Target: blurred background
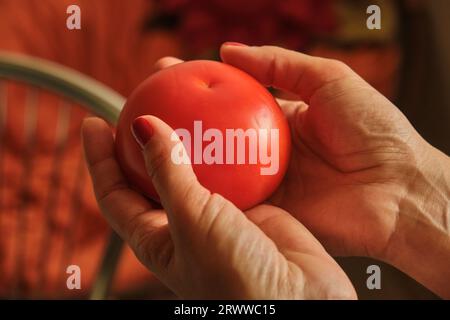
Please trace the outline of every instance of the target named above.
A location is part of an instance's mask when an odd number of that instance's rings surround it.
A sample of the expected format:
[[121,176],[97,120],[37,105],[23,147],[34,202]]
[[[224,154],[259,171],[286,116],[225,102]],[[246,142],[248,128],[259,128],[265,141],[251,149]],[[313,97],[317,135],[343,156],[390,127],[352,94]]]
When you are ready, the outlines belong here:
[[[450,38],[450,1],[444,0],[282,0],[127,0],[0,0],[0,50],[23,53],[57,62],[93,77],[126,97],[139,83],[153,72],[152,65],[160,58],[167,55],[190,59],[218,59],[218,48],[223,41],[236,41],[251,45],[272,44],[315,55],[342,60],[396,104],[407,116],[416,128],[431,144],[450,155]],[[83,161],[79,135],[81,120],[90,114],[82,107],[42,90],[30,93],[26,85],[0,79],[0,297],[47,298],[86,298],[91,287],[110,231],[98,211]],[[339,258],[339,262],[349,275],[362,299],[435,299],[433,294],[399,271],[383,263],[364,258]],[[124,249],[114,282],[112,298],[172,298],[172,294],[138,263],[130,250]],[[82,271],[82,289],[71,291],[66,288],[66,265],[78,264]],[[366,286],[366,267],[376,263],[382,268],[382,290],[368,290]],[[366,29],[367,7],[376,3],[381,8],[382,30]],[[66,29],[67,7],[76,3],[81,9],[81,30]]]

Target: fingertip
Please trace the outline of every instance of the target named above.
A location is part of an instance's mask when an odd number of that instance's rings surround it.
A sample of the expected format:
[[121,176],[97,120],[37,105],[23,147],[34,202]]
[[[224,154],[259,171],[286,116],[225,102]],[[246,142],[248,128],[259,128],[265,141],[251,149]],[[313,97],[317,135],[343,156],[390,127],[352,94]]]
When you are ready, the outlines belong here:
[[95,121],[95,117],[87,117],[82,120],[81,129],[82,136],[84,137],[85,134],[90,132],[91,131],[93,126],[94,126]]
[[87,136],[91,136],[93,132],[107,128],[109,128],[109,126],[106,122],[106,121],[98,117],[87,117],[83,119],[81,126],[81,130],[83,137],[87,135]]
[[245,50],[251,48],[250,46],[237,42],[233,42],[229,41],[223,43],[220,48],[220,56],[222,61],[225,62],[231,58],[235,54],[243,50]]
[[154,69],[155,71],[159,71],[161,70],[180,63],[185,62],[179,58],[168,56],[161,58],[154,64]]
[[85,150],[86,148],[86,144],[89,143],[89,137],[93,136],[95,134],[97,123],[97,118],[95,117],[87,117],[82,120],[81,129],[81,135],[82,143],[84,147]]
[[227,50],[225,49],[229,48],[246,48],[250,47],[246,44],[244,44],[239,42],[227,41],[228,42],[224,42],[221,46],[221,49]]
[[146,145],[153,135],[154,130],[152,125],[148,118],[145,117],[147,116],[140,116],[133,120],[131,127],[132,134],[137,142],[141,148],[142,149],[144,149]]
[[[138,131],[141,129],[144,131],[142,135],[144,139],[143,144],[144,145],[155,135],[157,140],[163,140],[168,143],[172,136],[172,132],[175,130],[172,128],[165,122],[161,119],[155,116],[151,115],[144,115],[137,118],[133,121],[132,127],[132,131],[134,135],[141,135]],[[171,144],[175,142],[176,141],[172,141]],[[136,128],[140,126],[141,128]]]

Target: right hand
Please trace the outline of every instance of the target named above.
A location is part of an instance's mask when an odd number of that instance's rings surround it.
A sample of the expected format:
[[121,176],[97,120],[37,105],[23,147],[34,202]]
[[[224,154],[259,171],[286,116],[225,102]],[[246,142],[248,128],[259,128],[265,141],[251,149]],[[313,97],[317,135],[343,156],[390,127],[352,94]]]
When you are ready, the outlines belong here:
[[[450,279],[450,232],[448,224],[450,217],[450,167],[449,158],[428,144],[415,130],[407,119],[392,103],[373,88],[342,62],[310,56],[276,47],[251,47],[224,44],[221,49],[222,60],[248,73],[265,85],[279,88],[299,97],[296,101],[281,100],[280,104],[290,123],[292,133],[293,149],[289,169],[282,184],[272,197],[271,202],[291,213],[299,220],[335,255],[355,255],[375,257],[395,265],[422,282],[437,293],[450,296],[450,286],[441,280],[442,274]],[[436,272],[443,270],[440,276],[436,276]]]

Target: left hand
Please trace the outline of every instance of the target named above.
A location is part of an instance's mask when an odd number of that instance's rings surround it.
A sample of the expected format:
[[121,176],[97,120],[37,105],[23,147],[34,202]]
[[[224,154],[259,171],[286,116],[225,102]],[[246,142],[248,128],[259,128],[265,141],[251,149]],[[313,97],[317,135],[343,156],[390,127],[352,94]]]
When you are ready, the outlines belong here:
[[148,171],[165,210],[155,209],[149,201],[129,187],[114,156],[114,144],[112,132],[103,120],[96,118],[85,119],[82,130],[86,157],[99,206],[112,227],[129,244],[143,264],[180,297],[191,299],[199,298],[218,299],[356,299],[354,288],[343,271],[305,227],[287,212],[274,206],[260,205],[244,213],[220,195],[212,194],[199,183],[190,165],[175,165],[170,158],[170,152],[175,142],[169,139],[173,129],[157,118],[145,115],[141,120],[146,122],[153,132],[143,151]]

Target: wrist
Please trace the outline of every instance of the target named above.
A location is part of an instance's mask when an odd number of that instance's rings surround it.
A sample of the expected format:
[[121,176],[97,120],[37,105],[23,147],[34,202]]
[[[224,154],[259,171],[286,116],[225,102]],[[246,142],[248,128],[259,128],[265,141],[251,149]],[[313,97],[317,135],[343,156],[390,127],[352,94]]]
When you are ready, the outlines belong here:
[[422,160],[418,162],[414,177],[405,188],[406,193],[399,203],[396,227],[385,253],[382,259],[403,271],[442,297],[450,298],[450,168],[450,158],[431,146],[424,149]]

